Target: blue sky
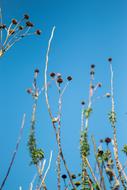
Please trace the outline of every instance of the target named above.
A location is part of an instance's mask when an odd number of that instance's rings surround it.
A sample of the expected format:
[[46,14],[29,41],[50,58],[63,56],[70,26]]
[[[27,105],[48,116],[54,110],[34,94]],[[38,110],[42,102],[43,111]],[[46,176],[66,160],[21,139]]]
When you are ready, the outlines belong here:
[[[97,91],[97,95],[102,95],[110,90],[110,74],[109,65],[107,61],[108,57],[113,57],[114,80],[115,90],[115,103],[117,115],[117,128],[120,150],[124,144],[127,143],[126,139],[127,129],[126,125],[127,119],[127,104],[126,100],[127,94],[126,88],[127,72],[127,56],[126,52],[127,46],[127,0],[80,0],[76,1],[58,0],[44,0],[32,1],[24,0],[20,1],[12,0],[0,0],[0,6],[2,9],[4,22],[8,24],[12,18],[20,19],[24,13],[29,13],[31,22],[35,23],[35,28],[39,28],[43,31],[41,37],[34,36],[24,39],[11,48],[0,60],[0,88],[1,86],[0,103],[1,128],[0,139],[0,161],[0,181],[2,181],[8,166],[17,138],[23,113],[26,112],[26,122],[22,140],[17,156],[7,183],[5,189],[10,189],[17,190],[20,184],[26,190],[36,171],[34,167],[29,165],[30,159],[27,147],[27,141],[30,127],[31,111],[33,100],[26,92],[26,88],[31,87],[34,69],[39,68],[40,72],[38,82],[41,88],[44,81],[44,77],[45,57],[48,40],[53,26],[55,25],[56,29],[51,49],[49,63],[49,72],[61,72],[64,78],[72,74],[73,80],[64,95],[63,103],[62,134],[62,143],[66,159],[70,169],[73,172],[80,172],[79,167],[80,167],[79,144],[80,127],[81,107],[80,103],[83,98],[86,102],[88,98],[89,74],[90,64],[96,64],[95,77],[95,82],[102,82],[102,88]],[[44,148],[46,158],[48,161],[50,150],[53,150],[53,159],[51,169],[47,177],[46,182],[49,189],[53,187],[56,189],[56,179],[54,179],[55,170],[56,146],[54,133],[47,111],[44,95],[39,97],[39,102],[37,114],[37,134],[38,144]],[[112,132],[107,115],[111,108],[110,99],[102,99],[94,103],[93,108],[93,113],[90,120],[90,126],[89,135],[94,134],[98,144],[100,138],[112,137]],[[54,114],[57,112],[57,92],[52,85],[49,91],[50,95],[50,99]],[[125,157],[121,153],[120,158],[124,163]],[[91,162],[94,162],[91,157]]]

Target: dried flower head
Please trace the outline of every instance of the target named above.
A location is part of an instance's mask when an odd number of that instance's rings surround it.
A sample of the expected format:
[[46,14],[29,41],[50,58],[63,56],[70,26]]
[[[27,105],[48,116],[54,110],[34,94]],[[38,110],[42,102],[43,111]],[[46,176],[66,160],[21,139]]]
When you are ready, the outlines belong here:
[[102,87],[102,83],[98,83],[98,87]]
[[37,73],[39,73],[39,69],[35,69],[34,72],[35,73],[39,74]]
[[5,29],[6,27],[6,25],[5,24],[1,24],[0,27],[0,29]]
[[26,26],[31,27],[35,26],[34,25],[32,22],[28,21],[26,22]]
[[91,64],[91,67],[92,69],[96,67],[95,66],[94,64]]
[[9,31],[9,35],[11,35],[15,33],[15,30],[11,29]]
[[107,59],[109,60],[107,61],[112,62],[112,58],[111,57]]
[[27,19],[29,19],[29,15],[28,14],[24,14],[24,18]]
[[30,88],[29,88],[26,90],[28,94],[31,94],[32,93],[32,89]]
[[106,97],[108,98],[112,96],[111,95],[110,93],[106,93]]
[[37,29],[39,30],[35,30],[37,31],[35,32],[37,35],[41,35],[41,30]]
[[19,26],[19,28],[18,26],[19,30],[23,30],[23,26]]
[[55,73],[53,72],[51,72],[50,75],[51,77],[55,77]]
[[71,75],[70,77],[69,75],[67,78],[68,81],[71,81],[72,79]]
[[63,84],[63,80],[60,76],[57,80],[57,83],[61,84],[62,82]]
[[56,73],[57,78],[61,78],[61,73]]
[[76,175],[75,174],[71,174],[72,179],[76,179]]
[[67,177],[66,173],[65,175],[64,173],[61,177],[65,180]]
[[94,89],[94,85],[91,85],[90,88],[93,89]]
[[92,71],[91,70],[90,75],[94,75],[95,73],[96,72]]
[[12,19],[12,24],[16,25],[17,24],[17,20],[16,19]]
[[103,139],[100,139],[100,143],[103,143]]
[[98,156],[102,156],[104,152],[102,151],[104,150],[98,150]]
[[105,137],[105,141],[107,144],[111,143],[111,138],[107,137],[106,139]]
[[85,105],[85,102],[83,101],[80,102],[82,103],[80,104]]
[[77,187],[81,185],[80,181],[78,181],[74,183]]

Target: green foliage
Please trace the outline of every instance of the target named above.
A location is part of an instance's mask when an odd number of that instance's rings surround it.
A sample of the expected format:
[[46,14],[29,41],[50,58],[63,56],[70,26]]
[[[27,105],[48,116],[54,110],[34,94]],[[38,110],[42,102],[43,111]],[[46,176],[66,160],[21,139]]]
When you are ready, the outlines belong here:
[[103,161],[108,161],[111,156],[111,151],[110,150],[106,150],[103,154]]
[[29,134],[28,146],[31,158],[32,159],[31,164],[37,165],[39,162],[40,161],[44,158],[44,153],[42,149],[37,149],[36,145],[36,141],[34,129],[31,129],[30,136]]
[[87,157],[90,153],[90,149],[88,141],[87,131],[86,130],[82,132],[81,135],[80,147],[81,155]]
[[35,120],[36,104],[34,104],[33,109],[31,124],[31,128],[29,137],[28,142],[28,147],[32,162],[31,160],[31,164],[37,165],[44,157],[44,153],[42,149],[38,149],[36,144],[35,131],[35,122],[36,124]]
[[84,113],[87,120],[89,118],[92,111],[92,108],[88,108],[84,110]]
[[116,121],[116,113],[112,111],[108,114],[109,116],[109,120],[113,127],[115,125]]
[[127,144],[125,144],[122,150],[126,155],[127,157]]

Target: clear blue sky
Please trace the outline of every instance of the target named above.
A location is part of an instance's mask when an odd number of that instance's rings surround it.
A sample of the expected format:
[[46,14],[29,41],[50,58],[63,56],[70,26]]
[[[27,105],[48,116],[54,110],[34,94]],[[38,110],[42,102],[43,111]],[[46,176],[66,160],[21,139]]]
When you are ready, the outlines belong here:
[[[4,22],[7,23],[13,18],[20,19],[24,13],[28,13],[36,28],[40,28],[43,31],[41,37],[35,36],[24,39],[11,48],[0,60],[0,86],[1,90],[0,97],[0,121],[1,125],[0,142],[0,181],[2,181],[8,166],[17,138],[23,113],[26,112],[26,123],[22,140],[17,156],[7,183],[5,189],[10,189],[17,190],[20,185],[26,190],[36,171],[34,167],[29,165],[30,159],[27,147],[27,142],[30,125],[32,102],[32,98],[26,93],[26,89],[31,86],[34,68],[40,68],[39,85],[42,86],[44,78],[45,55],[48,41],[52,27],[55,25],[56,29],[52,45],[49,62],[49,73],[53,71],[62,73],[64,77],[72,74],[73,80],[69,87],[64,95],[63,107],[62,132],[62,143],[66,159],[70,169],[73,172],[80,172],[79,168],[80,166],[79,145],[81,102],[83,98],[86,102],[88,97],[89,73],[90,64],[96,64],[96,74],[95,76],[96,82],[102,82],[102,88],[98,90],[97,95],[102,95],[109,91],[110,87],[110,76],[109,65],[107,61],[108,57],[112,57],[113,61],[115,90],[115,100],[117,116],[117,128],[120,150],[125,142],[127,143],[126,137],[127,131],[127,114],[127,103],[126,99],[127,95],[126,87],[127,73],[127,0],[69,0],[40,0],[36,1],[22,0],[0,0],[0,6],[3,12]],[[50,150],[53,150],[53,159],[51,169],[47,177],[46,182],[49,189],[56,190],[56,179],[54,178],[55,170],[56,147],[54,132],[51,126],[48,114],[44,96],[40,96],[37,117],[37,134],[38,144],[43,147],[47,161],[48,161]],[[102,99],[94,104],[90,122],[90,128],[89,135],[94,134],[97,144],[100,138],[112,137],[111,130],[107,115],[111,108],[110,99]],[[50,89],[50,99],[54,112],[57,112],[56,93],[52,86]],[[124,155],[120,155],[122,161],[126,161]],[[94,162],[91,157],[91,162]]]

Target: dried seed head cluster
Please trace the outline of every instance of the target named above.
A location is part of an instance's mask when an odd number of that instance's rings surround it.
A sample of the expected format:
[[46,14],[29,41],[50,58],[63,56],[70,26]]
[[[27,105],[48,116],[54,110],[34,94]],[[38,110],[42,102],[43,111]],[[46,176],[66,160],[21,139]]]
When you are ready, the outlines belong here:
[[[64,81],[61,74],[60,73],[56,73],[52,72],[50,73],[50,77],[56,80],[56,81],[59,85],[63,83]],[[68,80],[69,82],[72,80],[72,76],[68,76],[67,78],[67,82]]]
[[28,88],[26,91],[27,93],[32,95],[33,98],[37,100],[40,93],[38,88],[37,85],[37,77],[39,73],[39,69],[36,68],[34,71],[34,75],[33,86],[32,88]]
[[95,70],[95,65],[93,63],[91,66],[90,74],[93,79],[95,73],[94,68]]
[[[1,37],[0,40],[1,44],[0,51],[0,57],[13,46],[13,45],[24,37],[32,35],[41,35],[41,30],[37,29],[36,31],[32,32],[31,33],[31,29],[35,26],[34,25],[30,20],[29,22],[29,16],[28,14],[24,14],[23,18],[19,20],[16,20],[14,17],[11,21],[9,25],[10,26],[6,26],[6,24],[2,23],[2,19],[1,21],[0,28]],[[5,35],[2,35],[2,33],[5,33]]]

